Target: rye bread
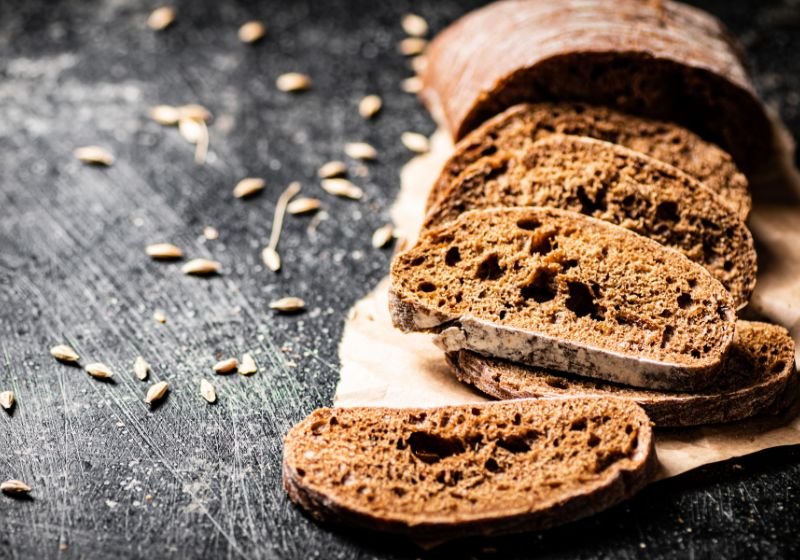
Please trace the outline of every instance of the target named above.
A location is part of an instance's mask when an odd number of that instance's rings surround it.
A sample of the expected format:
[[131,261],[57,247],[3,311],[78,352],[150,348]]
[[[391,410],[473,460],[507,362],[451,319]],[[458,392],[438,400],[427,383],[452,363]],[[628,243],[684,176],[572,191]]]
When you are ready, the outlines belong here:
[[545,369],[522,365],[465,351],[447,354],[447,359],[455,376],[461,381],[474,386],[483,393],[499,399],[582,397],[602,397],[617,398],[634,402],[643,407],[657,427],[681,427],[735,421],[763,413],[779,412],[781,396],[798,381],[794,360],[794,343],[787,330],[779,326],[758,322],[738,321],[733,343],[717,382],[711,390],[689,393],[662,392],[637,389]]
[[430,209],[463,171],[482,157],[509,152],[518,153],[527,149],[533,142],[554,134],[564,134],[589,137],[621,145],[676,167],[700,181],[738,212],[743,221],[747,218],[752,204],[747,180],[725,151],[684,128],[671,123],[626,114],[610,108],[575,102],[526,104],[516,105],[487,121],[459,142],[430,192],[426,208]]
[[757,262],[752,236],[738,215],[700,182],[672,166],[616,144],[577,136],[552,135],[515,152],[507,151],[480,158],[452,182],[439,201],[427,214],[423,227],[433,227],[452,220],[465,211],[493,207],[545,206],[571,210],[617,224],[679,251],[695,262],[703,266],[730,291],[738,309],[746,305],[755,286]]
[[640,387],[673,390],[693,390],[713,383],[734,335],[735,315],[732,296],[707,271],[678,252],[618,226],[569,211],[535,207],[496,209],[466,212],[454,221],[424,232],[414,247],[396,256],[391,268],[390,310],[394,326],[404,331],[437,332],[436,343],[446,351],[472,350],[482,354]]
[[423,409],[358,408],[318,409],[290,430],[284,441],[283,484],[290,498],[316,519],[406,535],[422,539],[443,539],[478,534],[485,535],[543,529],[594,514],[632,496],[654,476],[657,465],[650,422],[642,409],[633,403],[607,399],[567,399],[540,401],[523,400]]
[[723,25],[707,12],[676,2],[646,2],[639,0],[517,0],[491,3],[462,17],[438,35],[426,49],[421,97],[438,121],[448,127],[456,142],[489,118],[522,101],[584,101],[679,124],[716,143],[731,154],[741,169],[749,173],[767,160],[773,146],[769,121],[742,62],[741,50]]

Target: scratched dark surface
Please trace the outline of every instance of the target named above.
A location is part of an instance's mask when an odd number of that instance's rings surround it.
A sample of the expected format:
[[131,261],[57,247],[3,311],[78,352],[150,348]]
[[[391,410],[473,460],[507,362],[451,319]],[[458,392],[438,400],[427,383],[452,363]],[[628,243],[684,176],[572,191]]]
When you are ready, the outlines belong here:
[[[387,210],[399,187],[398,171],[409,156],[397,139],[405,129],[431,133],[435,126],[415,99],[399,89],[399,81],[411,74],[395,45],[404,36],[397,22],[406,10],[420,12],[436,31],[477,2],[245,2],[182,1],[176,26],[158,35],[144,25],[152,2],[3,0],[0,5],[0,390],[13,389],[19,403],[12,415],[0,413],[0,479],[21,478],[35,487],[30,501],[0,497],[0,558],[306,558],[531,557],[797,557],[800,514],[800,449],[780,449],[705,469],[651,487],[629,503],[591,519],[542,534],[487,541],[465,541],[427,553],[402,540],[319,527],[289,503],[280,487],[281,438],[288,428],[314,408],[331,403],[338,367],[336,350],[346,310],[386,273],[390,254],[370,247],[370,233],[388,220]],[[800,4],[790,2],[708,2],[703,5],[724,19],[747,46],[759,89],[798,135],[800,131]],[[381,156],[357,182],[367,193],[362,203],[335,199],[321,192],[313,176],[319,164],[341,155],[344,141],[365,140],[377,146]],[[265,270],[259,259],[279,192],[291,180],[301,180],[305,194],[322,198],[328,211],[316,219],[289,217],[280,245],[285,268],[278,276]],[[176,129],[160,127],[146,117],[151,104],[200,102],[215,112],[208,163],[200,168]],[[179,244],[190,255],[221,260],[225,274],[212,280],[185,277],[177,264],[152,263],[142,252],[146,244],[164,240]],[[114,383],[100,383],[76,368],[60,365],[47,355],[50,345],[71,341],[84,360],[109,363],[117,372]],[[172,389],[164,405],[151,412],[142,401],[147,385],[133,378],[131,364],[140,353],[153,365],[152,380],[168,380]],[[252,377],[215,377],[210,368],[217,358],[253,351],[261,370]],[[70,155],[75,146],[100,143],[116,154],[116,164],[107,170],[83,166]],[[273,80],[281,73],[296,70],[312,75],[314,90],[295,96],[276,91]],[[268,38],[257,46],[242,45],[235,36],[238,25],[255,17],[268,23]],[[231,198],[231,187],[247,175],[266,177],[267,191],[247,202]],[[268,301],[288,294],[305,298],[309,311],[298,316],[278,316],[267,310]],[[366,93],[382,94],[386,105],[379,118],[367,123],[356,114],[357,100]],[[203,376],[217,384],[219,404],[210,407],[197,394]],[[220,229],[218,241],[203,240],[206,225]],[[166,325],[151,319],[156,308],[166,311]]]

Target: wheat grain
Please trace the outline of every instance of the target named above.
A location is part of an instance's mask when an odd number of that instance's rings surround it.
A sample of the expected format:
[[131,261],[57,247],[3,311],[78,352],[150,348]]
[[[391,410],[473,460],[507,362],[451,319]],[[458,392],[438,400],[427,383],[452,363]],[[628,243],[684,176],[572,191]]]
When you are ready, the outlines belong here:
[[10,410],[14,406],[15,400],[15,394],[11,391],[2,391],[0,394],[0,407],[6,410]]
[[217,398],[216,391],[213,385],[205,379],[201,379],[200,386],[200,394],[208,403],[212,403],[216,402]]
[[61,344],[53,347],[50,350],[51,355],[58,360],[64,362],[72,363],[76,362],[80,359],[78,354],[70,346]]
[[192,275],[205,276],[219,274],[221,270],[221,265],[219,262],[202,258],[195,258],[184,264],[180,271],[187,275]]
[[181,249],[175,245],[168,243],[157,243],[146,246],[145,250],[146,254],[155,260],[171,260],[183,258],[183,253]]
[[392,225],[386,225],[379,228],[373,233],[371,240],[372,246],[375,248],[380,248],[384,247],[391,241],[394,236],[394,231]]
[[288,313],[297,312],[305,308],[305,303],[301,298],[289,296],[274,301],[269,304],[270,309],[276,310],[276,311]]
[[264,180],[260,178],[249,177],[241,180],[237,183],[233,190],[233,196],[236,198],[245,198],[253,195],[263,190],[266,184]]
[[234,357],[230,358],[219,361],[213,366],[213,370],[218,374],[225,374],[233,372],[237,369],[239,364],[238,360]]
[[241,361],[238,366],[238,373],[242,375],[248,376],[253,374],[257,372],[257,364],[252,356],[249,352],[243,354]]
[[85,163],[92,165],[107,166],[111,166],[114,161],[113,155],[106,149],[96,145],[90,145],[75,149],[73,153],[76,158]]
[[238,37],[241,42],[251,44],[258,42],[265,36],[266,28],[262,22],[258,21],[249,21],[241,26],[238,31]]
[[321,201],[315,198],[304,197],[294,200],[287,205],[287,213],[294,215],[304,214],[317,211],[321,206]]
[[181,110],[177,107],[166,105],[158,105],[150,108],[149,113],[150,118],[157,123],[166,126],[173,126],[177,124],[181,117]]
[[274,272],[280,270],[281,264],[281,260],[277,250],[287,206],[291,200],[301,189],[300,183],[295,181],[289,184],[280,196],[277,202],[273,221],[269,243],[262,251],[261,255],[263,261],[268,268]]
[[368,95],[361,99],[358,106],[359,114],[366,119],[370,119],[376,115],[382,108],[382,99],[377,95]]
[[428,138],[420,133],[412,132],[404,132],[401,136],[401,141],[406,148],[411,151],[420,154],[427,153],[430,148]]
[[168,382],[161,381],[154,384],[149,388],[146,394],[145,401],[148,404],[154,404],[158,402],[163,399],[167,392],[169,388]]
[[408,93],[415,94],[419,93],[422,89],[422,81],[418,76],[415,76],[404,79],[401,83],[401,87],[404,91]]
[[99,379],[109,379],[113,377],[113,372],[110,367],[105,364],[97,362],[99,363],[91,363],[85,366],[87,373],[93,377]]
[[162,6],[152,11],[147,20],[147,26],[156,31],[161,31],[166,29],[172,25],[176,18],[176,12],[174,8],[170,6]]
[[424,18],[416,14],[409,13],[404,15],[401,21],[401,25],[404,31],[409,35],[415,37],[424,37],[428,32],[428,24]]
[[24,495],[30,493],[32,489],[30,486],[19,480],[11,479],[0,483],[0,491],[10,495]]
[[147,379],[149,370],[149,364],[142,356],[138,356],[134,362],[133,368],[135,375],[139,380],[143,380]]
[[406,56],[415,56],[421,54],[425,49],[427,45],[427,40],[417,37],[408,37],[400,41],[399,48],[400,53]]
[[345,154],[354,159],[367,160],[375,160],[377,157],[377,150],[370,144],[363,142],[352,142],[345,144],[344,148]]
[[286,92],[298,92],[310,89],[311,85],[311,81],[310,77],[302,73],[290,72],[279,76],[276,81],[276,87],[280,90]]
[[334,160],[326,163],[320,167],[317,174],[322,179],[338,177],[347,174],[347,168],[344,162]]
[[341,178],[323,179],[320,184],[324,191],[332,195],[358,200],[363,197],[363,190],[358,187],[348,180]]

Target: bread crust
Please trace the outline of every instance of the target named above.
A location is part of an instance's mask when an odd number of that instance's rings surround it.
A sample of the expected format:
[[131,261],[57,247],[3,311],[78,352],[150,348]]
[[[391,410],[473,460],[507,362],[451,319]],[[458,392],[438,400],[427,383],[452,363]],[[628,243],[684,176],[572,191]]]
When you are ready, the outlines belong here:
[[[394,326],[404,331],[436,332],[436,343],[447,352],[470,350],[486,355],[630,385],[664,390],[695,390],[712,385],[734,336],[733,300],[728,292],[702,268],[675,251],[614,225],[572,212],[548,208],[511,208],[467,212],[454,221],[424,233],[414,248],[396,257],[391,269],[390,310]],[[573,274],[576,282],[592,284],[600,281],[596,291],[616,299],[605,308],[616,318],[596,317],[590,310],[567,309],[570,299],[565,290]],[[671,317],[657,320],[665,326],[660,350],[654,337],[649,348],[641,338],[634,348],[622,340],[640,336],[639,321],[657,321],[647,314],[659,309]],[[666,280],[672,276],[671,282],[694,282],[698,300],[708,302],[708,307],[685,306],[672,300],[673,286]],[[527,289],[548,274],[552,274],[547,301],[518,299]],[[502,278],[480,280],[473,268],[475,262],[492,259]],[[634,300],[614,289],[618,281],[648,289]],[[454,267],[445,264],[451,249],[459,246],[470,253]],[[477,294],[483,286],[492,290],[501,285],[497,298]],[[532,221],[538,225],[530,236],[520,226]],[[535,245],[544,239],[549,253],[541,255]],[[511,306],[508,322],[495,312]],[[569,230],[574,241],[552,232]],[[703,351],[687,347],[703,339]],[[615,246],[616,258],[607,251],[607,244]],[[668,283],[654,292],[654,282]],[[678,337],[668,347],[664,341]],[[611,340],[618,333],[620,345]],[[656,262],[663,270],[650,269]],[[645,266],[649,272],[635,272]]]
[[493,117],[459,141],[430,191],[426,205],[426,213],[441,200],[452,183],[457,180],[467,168],[489,154],[523,151],[531,144],[554,134],[565,134],[589,137],[621,145],[673,166],[700,181],[734,209],[742,220],[746,220],[752,205],[747,179],[738,169],[728,153],[686,129],[675,124],[622,113],[611,108],[576,102],[541,102],[518,104]]
[[[658,466],[649,419],[639,407],[631,404],[620,408],[600,399],[562,399],[545,403],[522,400],[499,403],[419,409],[360,408],[352,409],[318,409],[290,430],[285,439],[282,471],[284,487],[291,500],[300,506],[316,520],[406,535],[419,539],[448,539],[478,534],[493,535],[545,529],[588,516],[608,508],[632,496],[654,478]],[[411,430],[447,432],[431,425],[431,421],[463,414],[470,423],[475,410],[488,415],[494,408],[497,416],[512,418],[514,411],[525,417],[527,407],[539,407],[564,421],[586,416],[564,416],[560,411],[567,402],[575,410],[606,411],[609,421],[633,427],[635,441],[627,456],[616,459],[600,473],[587,472],[583,482],[566,491],[552,490],[546,499],[537,502],[522,495],[512,504],[480,503],[481,507],[435,511],[425,508],[379,508],[351,494],[337,482],[337,473],[310,476],[308,471],[327,467],[318,456],[330,447],[337,447],[336,438],[347,437],[343,434],[315,436],[318,441],[312,441],[314,428],[336,417],[340,423],[362,418],[390,418],[427,416],[428,424],[399,428],[396,421],[386,421],[383,437],[407,441]],[[364,464],[360,454],[341,454],[337,461],[345,471]],[[394,463],[410,462],[420,464],[408,448],[398,449]],[[392,481],[373,478],[369,479],[378,496]],[[427,481],[419,484],[441,485],[443,491],[457,491],[463,485],[446,481],[441,484]],[[593,452],[588,446],[576,449],[580,459]],[[497,482],[487,470],[484,484],[493,485]],[[472,459],[474,452],[467,449],[464,461]],[[355,429],[352,437],[354,444],[361,440]],[[450,468],[467,463],[457,461],[449,463]],[[306,459],[309,450],[313,450],[314,459]],[[535,474],[531,473],[531,484],[537,484]],[[544,425],[539,427],[542,434],[548,431]],[[494,445],[487,437],[486,446]]]
[[746,173],[758,168],[773,150],[769,122],[740,58],[741,53],[724,26],[708,13],[676,2],[659,2],[660,9],[636,0],[511,0],[496,2],[465,15],[439,34],[426,51],[427,64],[422,74],[423,85],[422,98],[438,121],[445,124],[457,141],[492,116],[519,102],[549,100],[582,100],[680,124],[723,147]]
[[777,414],[783,409],[783,398],[797,384],[798,376],[794,361],[794,342],[784,327],[757,322],[739,321],[734,342],[716,386],[703,392],[679,393],[649,391],[595,381],[551,370],[529,367],[479,355],[473,352],[463,351],[446,354],[452,373],[462,382],[472,385],[482,392],[498,399],[533,398],[558,398],[566,396],[591,396],[623,399],[635,402],[643,407],[657,427],[683,427],[728,422],[748,418],[763,412]]
[[533,143],[518,151],[498,153],[480,158],[463,172],[441,193],[439,201],[428,212],[422,227],[429,228],[450,221],[464,211],[505,206],[547,206],[580,212],[621,226],[677,250],[704,267],[730,291],[739,310],[747,305],[756,283],[757,260],[752,235],[736,213],[700,182],[670,165],[619,145],[585,137],[554,134]]

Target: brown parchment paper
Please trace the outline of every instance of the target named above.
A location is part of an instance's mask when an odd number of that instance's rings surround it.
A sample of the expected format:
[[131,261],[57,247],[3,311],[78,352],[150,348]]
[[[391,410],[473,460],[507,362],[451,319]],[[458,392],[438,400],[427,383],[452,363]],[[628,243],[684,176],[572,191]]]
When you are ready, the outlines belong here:
[[[456,380],[449,372],[442,353],[427,334],[404,334],[392,327],[388,309],[388,276],[350,310],[340,345],[341,375],[334,400],[334,406],[422,407],[480,402],[487,400],[483,395]],[[756,238],[759,257],[758,285],[748,309],[760,318],[787,326],[796,342],[800,339],[800,178],[791,163],[792,146],[790,137],[776,121],[776,135],[780,136],[782,149],[769,173],[751,185],[756,194],[750,225]],[[676,430],[657,430],[656,448],[661,466],[660,478],[671,477],[703,465],[777,446],[800,444],[800,418],[794,410],[782,416],[748,420],[729,424]],[[453,148],[448,136],[439,129],[431,139],[431,151],[410,161],[401,171],[401,190],[392,210],[392,218],[398,231],[398,250],[413,243],[422,221],[427,193]],[[761,203],[764,198],[773,203]]]

